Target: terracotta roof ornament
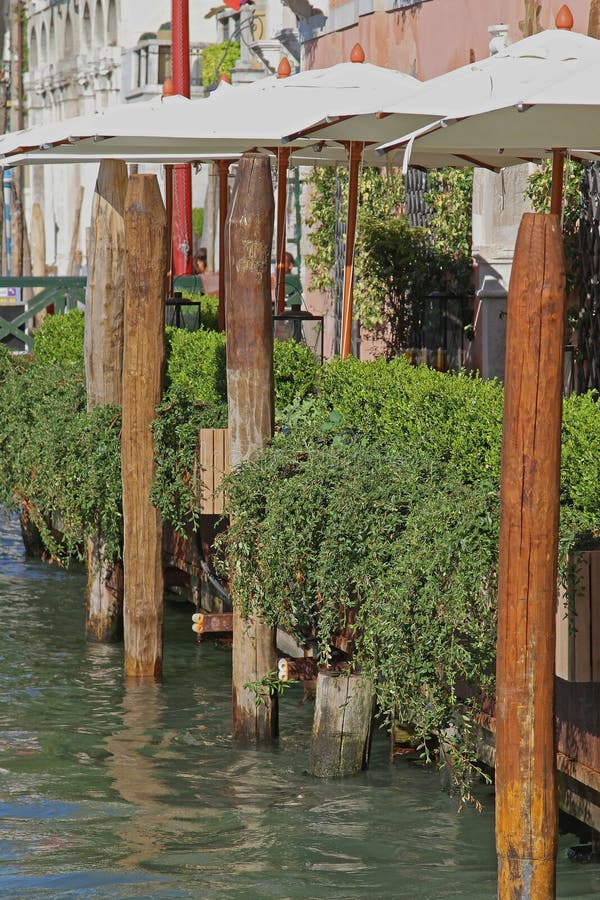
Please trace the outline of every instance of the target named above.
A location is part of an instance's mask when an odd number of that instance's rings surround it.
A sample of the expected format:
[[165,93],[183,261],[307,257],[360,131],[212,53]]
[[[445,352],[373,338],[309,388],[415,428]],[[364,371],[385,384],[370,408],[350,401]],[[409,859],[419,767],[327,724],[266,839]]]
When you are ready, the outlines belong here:
[[365,63],[365,53],[360,43],[356,43],[353,47],[350,54],[350,61],[353,63]]
[[557,29],[568,30],[572,29],[574,22],[573,16],[568,6],[565,3],[559,10],[555,19],[555,25]]
[[281,59],[277,68],[277,78],[285,78],[290,76],[291,72],[291,66],[289,61],[287,57],[283,56]]

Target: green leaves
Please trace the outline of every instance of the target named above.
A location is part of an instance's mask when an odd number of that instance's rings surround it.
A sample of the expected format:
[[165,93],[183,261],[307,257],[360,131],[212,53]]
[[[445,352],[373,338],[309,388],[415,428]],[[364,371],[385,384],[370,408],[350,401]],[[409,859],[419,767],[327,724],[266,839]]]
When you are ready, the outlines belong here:
[[[441,170],[430,174],[431,187],[426,198],[430,213],[427,229],[410,227],[402,212],[404,190],[400,172],[365,168],[361,174],[359,193],[359,208],[355,262],[355,316],[367,330],[375,331],[385,339],[390,357],[411,346],[409,337],[420,317],[420,307],[429,294],[436,291],[466,300],[463,316],[467,316],[466,299],[472,295],[471,230],[472,170]],[[307,223],[311,229],[310,237],[314,252],[306,258],[312,274],[312,287],[331,292],[334,286],[336,195],[339,187],[343,196],[347,188],[347,172],[330,168],[314,169],[310,181],[312,191]]]
[[201,56],[202,64],[202,83],[204,87],[215,87],[217,84],[221,75],[225,74],[229,75],[240,55],[240,46],[239,42],[229,40],[218,44],[211,44],[203,48]]
[[[332,636],[349,625],[355,637],[354,664],[374,679],[382,712],[414,725],[423,746],[434,735],[452,757],[463,798],[468,796],[468,779],[476,768],[472,722],[482,695],[493,696],[496,629],[500,456],[503,392],[499,383],[411,366],[405,359],[364,363],[352,359],[327,363],[319,373],[316,395],[283,410],[281,431],[259,457],[241,467],[228,479],[226,489],[232,526],[221,540],[222,570],[230,580],[232,594],[239,607],[295,634],[299,641],[316,641],[322,662],[329,658]],[[564,569],[567,551],[576,543],[600,534],[600,408],[592,395],[564,401],[561,555]]]

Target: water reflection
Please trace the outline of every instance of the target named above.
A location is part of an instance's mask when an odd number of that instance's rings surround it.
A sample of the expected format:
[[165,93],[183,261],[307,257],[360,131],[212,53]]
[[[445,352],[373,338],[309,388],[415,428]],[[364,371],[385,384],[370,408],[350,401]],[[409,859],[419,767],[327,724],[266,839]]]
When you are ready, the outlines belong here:
[[[148,750],[149,734],[160,734],[160,719],[165,707],[160,685],[149,679],[138,681],[126,680],[120,708],[121,728],[104,740],[107,751],[106,767],[114,788],[122,799],[136,807],[131,817],[119,832],[127,854],[119,860],[119,865],[128,868],[134,868],[156,856],[164,848],[164,833],[165,827],[174,814],[173,808],[160,800],[170,793],[160,779],[160,767]],[[166,732],[156,750],[158,755],[170,739]]]
[[[198,898],[377,898],[494,900],[496,891],[492,796],[482,788],[483,815],[467,810],[458,816],[455,802],[442,792],[436,775],[402,761],[390,770],[386,736],[375,735],[371,771],[349,781],[318,781],[306,774],[312,708],[298,705],[303,691],[293,687],[282,700],[280,744],[263,752],[236,749],[231,741],[230,652],[207,643],[198,647],[190,631],[190,608],[166,610],[164,681],[124,682],[122,647],[85,644],[85,574],[76,567],[65,573],[25,558],[14,525],[0,524],[0,896],[30,900],[97,897],[106,900]],[[597,866],[573,866],[564,853],[576,841],[572,835],[561,839],[557,896],[570,899],[600,897],[600,872]]]

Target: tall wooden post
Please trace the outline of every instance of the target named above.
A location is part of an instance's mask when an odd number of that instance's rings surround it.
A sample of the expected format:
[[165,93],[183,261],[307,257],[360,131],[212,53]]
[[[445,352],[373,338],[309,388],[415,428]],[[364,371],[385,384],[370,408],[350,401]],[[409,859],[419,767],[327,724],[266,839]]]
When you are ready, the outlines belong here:
[[[45,231],[43,213],[39,202],[33,202],[31,212],[31,263],[32,273],[34,276],[43,277],[46,275],[46,256]],[[34,328],[38,328],[41,324],[46,314],[46,310],[43,310],[34,316]],[[39,288],[32,291],[32,296],[35,297],[43,289]]]
[[559,216],[524,214],[519,230],[508,296],[505,397],[502,454],[496,712],[496,838],[498,857],[499,899],[508,900],[552,900],[555,896],[555,868],[558,812],[554,728],[555,613],[557,598],[557,572],[561,422],[565,317],[565,265]]
[[[125,225],[124,218],[128,179],[126,164],[121,161],[105,160],[100,163],[93,201],[88,252],[89,266],[86,294],[85,337],[85,361],[88,410],[107,404],[121,405],[124,328],[125,265]],[[88,538],[86,550],[88,575],[86,609],[86,633],[88,640],[102,642],[119,641],[122,635],[123,569],[121,562],[106,561],[104,537],[98,532]]]
[[124,550],[124,614],[125,670],[127,675],[160,676],[162,669],[164,582],[162,563],[162,525],[159,511],[150,503],[150,490],[155,470],[151,424],[155,416],[154,409],[161,396],[164,359],[165,275],[167,260],[167,231],[166,214],[155,175],[135,175],[130,178],[125,213],[126,264],[125,269],[125,330],[123,374],[122,476],[123,482]]
[[349,173],[345,263],[343,295],[341,339],[340,357],[345,360],[349,355],[351,348],[353,309],[353,291],[354,259],[358,204],[358,188],[360,163],[364,146],[363,142],[351,141],[349,148]]
[[[11,5],[11,127],[13,131],[21,131],[24,127],[23,48],[23,0],[15,0]],[[21,277],[24,273],[24,225],[23,200],[24,178],[23,167],[18,166],[12,170],[11,223],[11,274]]]
[[[274,212],[271,174],[268,160],[260,155],[248,153],[240,160],[226,226],[226,267],[227,374],[231,469],[260,451],[273,434],[273,330],[271,306],[270,265]],[[255,694],[244,685],[260,680],[269,672],[277,669],[275,630],[253,618],[245,619],[235,610],[233,622],[233,666],[232,681],[234,738],[244,742],[257,742],[270,740],[277,735],[277,698],[273,697],[265,705],[257,706]]]

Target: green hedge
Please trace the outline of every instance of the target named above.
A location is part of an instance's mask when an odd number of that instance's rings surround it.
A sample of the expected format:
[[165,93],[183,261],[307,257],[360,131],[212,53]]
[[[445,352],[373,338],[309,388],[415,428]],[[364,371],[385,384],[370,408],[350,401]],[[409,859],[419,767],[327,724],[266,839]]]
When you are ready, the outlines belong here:
[[[33,359],[11,355],[0,345],[0,505],[19,510],[25,502],[52,555],[64,561],[83,550],[82,536],[101,528],[106,537],[110,556],[120,556],[122,522],[120,472],[120,409],[103,407],[88,415],[86,406],[83,345],[84,313],[75,311],[63,316],[47,316],[35,339]],[[196,523],[199,511],[192,478],[197,429],[227,426],[225,336],[204,327],[195,332],[166,328],[166,386],[154,426],[157,473],[152,496],[165,519],[181,530]],[[304,397],[314,386],[316,363],[307,348],[275,342],[275,399],[278,409],[286,405],[293,396]],[[60,516],[63,540],[60,544],[49,523]]]
[[[464,792],[475,755],[472,734],[472,713],[483,693],[492,694],[495,647],[502,386],[462,374],[443,374],[399,360],[388,362],[335,361],[323,367],[317,382],[319,396],[288,409],[281,432],[261,455],[229,477],[226,490],[232,525],[221,541],[223,571],[230,581],[234,599],[241,607],[287,629],[301,641],[316,639],[321,660],[328,658],[332,635],[351,617],[355,631],[355,664],[375,679],[381,710],[415,726],[425,748],[431,734],[441,738],[451,727],[457,738],[452,750],[457,778]],[[566,552],[575,545],[593,540],[600,532],[600,409],[593,394],[565,400],[561,508],[561,565],[566,580]],[[456,697],[457,684],[473,694],[468,701]]]

